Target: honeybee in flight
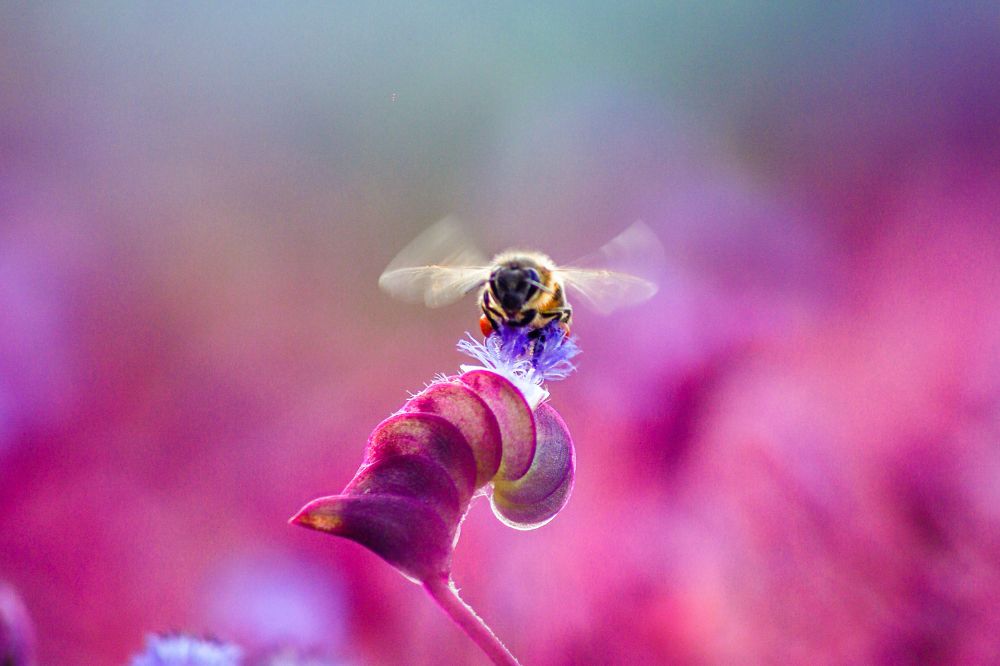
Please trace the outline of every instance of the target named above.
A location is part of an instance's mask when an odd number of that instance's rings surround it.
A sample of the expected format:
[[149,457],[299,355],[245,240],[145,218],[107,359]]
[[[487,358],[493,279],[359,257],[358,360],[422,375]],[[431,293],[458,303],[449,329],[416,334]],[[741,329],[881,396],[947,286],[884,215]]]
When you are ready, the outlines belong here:
[[573,313],[566,291],[601,313],[609,313],[619,308],[641,302],[653,296],[659,287],[650,280],[610,268],[622,265],[653,270],[662,262],[663,248],[653,233],[643,222],[636,222],[594,254],[584,258],[570,266],[558,266],[546,255],[536,251],[508,250],[488,260],[465,237],[458,223],[453,218],[445,218],[421,234],[396,256],[379,278],[380,288],[392,295],[408,302],[422,302],[431,308],[447,305],[479,289],[480,327],[484,336],[488,336],[503,324],[513,327],[531,327],[529,337],[537,338],[544,327],[555,321],[568,335]]

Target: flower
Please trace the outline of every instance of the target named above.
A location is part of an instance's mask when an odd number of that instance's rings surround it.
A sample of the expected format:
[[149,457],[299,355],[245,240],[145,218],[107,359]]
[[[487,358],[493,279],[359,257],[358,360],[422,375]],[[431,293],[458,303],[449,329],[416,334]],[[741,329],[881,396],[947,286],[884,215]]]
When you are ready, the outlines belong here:
[[573,340],[556,327],[547,328],[535,339],[522,329],[503,327],[482,343],[462,340],[458,347],[481,362],[484,366],[463,366],[460,376],[443,376],[412,397],[401,410],[378,425],[370,435],[362,465],[341,494],[313,499],[289,522],[350,539],[373,551],[412,581],[422,584],[443,609],[498,663],[517,663],[482,621],[460,600],[451,578],[451,558],[461,523],[474,497],[488,494],[496,517],[515,529],[534,529],[553,519],[569,500],[575,473],[575,455],[569,431],[557,412],[544,400],[548,395],[542,384],[547,379],[560,379],[574,370],[570,360],[579,351]]
[[236,645],[210,640],[200,639],[178,634],[166,636],[151,635],[147,637],[146,650],[132,659],[131,666],[240,666],[243,662],[243,651]]
[[491,370],[468,370],[455,378],[434,382],[375,428],[369,439],[363,464],[341,494],[310,501],[290,522],[355,540],[376,553],[413,581],[421,581],[450,572],[450,560],[456,534],[472,499],[492,486],[491,503],[497,518],[517,529],[534,529],[554,518],[569,498],[576,465],[571,437],[559,414],[546,403],[532,411],[522,393],[505,377]]
[[284,646],[256,656],[252,662],[252,666],[339,666],[345,662],[323,653],[294,647]]
[[335,666],[343,662],[322,652],[293,645],[284,645],[253,651],[248,656],[238,645],[178,634],[164,636],[148,635],[146,651],[133,657],[130,666]]
[[14,666],[27,666],[34,663],[35,645],[35,638],[33,626],[29,615],[23,603],[13,588],[0,582],[0,664]]
[[[548,397],[548,391],[543,388],[544,382],[564,379],[576,369],[570,360],[581,352],[574,338],[566,333],[557,322],[552,322],[537,332],[533,332],[525,327],[514,327],[501,323],[498,331],[480,342],[471,336],[458,342],[458,349],[479,361],[483,368],[499,373],[515,384],[533,408]],[[481,366],[462,365],[461,370],[468,371]]]

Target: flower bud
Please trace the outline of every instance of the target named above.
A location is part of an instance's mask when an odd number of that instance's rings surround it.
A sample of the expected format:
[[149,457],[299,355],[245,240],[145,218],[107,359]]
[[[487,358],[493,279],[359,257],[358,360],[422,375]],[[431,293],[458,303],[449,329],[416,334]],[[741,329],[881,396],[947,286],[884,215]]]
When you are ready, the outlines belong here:
[[450,575],[451,557],[458,528],[473,498],[493,485],[492,502],[495,514],[506,524],[519,529],[531,529],[551,520],[564,506],[571,492],[576,465],[572,442],[565,425],[554,409],[544,403],[533,412],[520,390],[504,376],[490,370],[478,369],[433,383],[405,404],[401,411],[380,423],[370,435],[362,466],[341,494],[313,500],[290,522],[351,539],[373,551],[410,579],[419,582]]

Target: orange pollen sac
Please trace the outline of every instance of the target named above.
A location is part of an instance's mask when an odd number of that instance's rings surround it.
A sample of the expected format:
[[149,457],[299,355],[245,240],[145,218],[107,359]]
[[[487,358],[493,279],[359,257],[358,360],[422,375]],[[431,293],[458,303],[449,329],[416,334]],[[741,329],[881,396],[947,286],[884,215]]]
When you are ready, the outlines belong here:
[[481,315],[479,323],[482,334],[486,337],[493,333],[493,328],[488,318],[484,315]]

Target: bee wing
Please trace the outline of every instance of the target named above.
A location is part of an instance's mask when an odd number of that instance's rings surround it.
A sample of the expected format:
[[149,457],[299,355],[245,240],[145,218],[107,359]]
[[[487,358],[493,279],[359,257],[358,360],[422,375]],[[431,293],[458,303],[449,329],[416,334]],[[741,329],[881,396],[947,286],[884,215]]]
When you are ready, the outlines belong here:
[[578,297],[594,310],[602,314],[608,314],[617,309],[642,302],[652,297],[659,290],[656,283],[634,275],[609,270],[595,269],[559,268],[558,272],[574,297]]
[[454,267],[435,265],[404,268],[388,270],[380,277],[379,284],[382,289],[395,297],[408,302],[417,303],[422,302],[429,307],[434,308],[450,304],[484,284],[489,274],[489,267]]
[[456,219],[449,217],[438,222],[419,235],[394,258],[379,278],[379,286],[390,295],[409,302],[423,302],[429,307],[440,307],[453,302],[482,285],[488,278],[490,270],[485,257],[466,237]]
[[664,264],[665,251],[658,238],[645,223],[638,220],[595,253],[582,258],[567,267],[559,267],[559,274],[575,295],[597,312],[607,314],[619,308],[639,303],[652,297],[659,289],[652,277],[660,273]]

